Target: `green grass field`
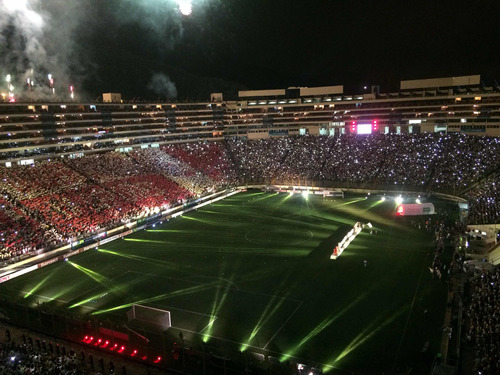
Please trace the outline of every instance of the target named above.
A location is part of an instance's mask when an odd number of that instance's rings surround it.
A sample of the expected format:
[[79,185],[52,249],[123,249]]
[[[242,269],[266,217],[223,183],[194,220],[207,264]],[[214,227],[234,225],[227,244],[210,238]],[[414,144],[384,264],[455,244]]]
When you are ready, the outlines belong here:
[[[47,308],[64,309],[105,319],[123,319],[131,304],[140,304],[172,311],[172,335],[182,331],[185,340],[194,343],[203,341],[215,347],[228,347],[271,355],[280,359],[309,363],[327,372],[346,371],[366,374],[401,371],[411,367],[416,374],[430,363],[420,352],[424,342],[430,341],[433,353],[439,351],[442,323],[446,301],[446,284],[433,279],[426,268],[432,262],[432,235],[407,225],[394,217],[395,202],[361,197],[329,198],[250,191],[238,194],[133,235],[44,268],[0,285],[0,292],[29,303],[44,302]],[[333,247],[342,239],[356,221],[371,222],[378,233],[372,235],[365,228],[338,260],[329,260]],[[430,310],[424,319],[424,309]]]

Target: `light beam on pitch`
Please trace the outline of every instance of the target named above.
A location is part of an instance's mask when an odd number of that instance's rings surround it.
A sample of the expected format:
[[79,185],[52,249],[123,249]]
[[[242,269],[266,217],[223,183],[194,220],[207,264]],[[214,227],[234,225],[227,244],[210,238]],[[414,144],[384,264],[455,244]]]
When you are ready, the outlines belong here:
[[106,309],[95,311],[91,315],[99,315],[105,313],[119,310],[131,307],[135,304],[140,304],[142,305],[160,300],[179,296],[192,294],[205,291],[213,287],[213,285],[220,281],[216,281],[216,282],[194,286],[159,295],[135,301]]
[[330,317],[325,319],[321,322],[308,334],[299,342],[297,346],[287,353],[286,353],[280,358],[280,362],[282,362],[289,358],[294,356],[294,355],[299,349],[302,346],[323,331],[343,315],[349,310],[359,303],[365,296],[368,293],[366,292],[359,296],[352,302],[337,313]]
[[68,261],[68,264],[70,264],[77,269],[81,271],[90,277],[97,282],[106,286],[111,286],[111,284],[110,280],[106,277],[98,273],[87,268],[77,264],[70,261]]
[[[264,325],[276,312],[287,298],[289,291],[283,296],[279,296],[278,294],[285,290],[288,290],[292,287],[289,282],[289,279],[292,274],[292,269],[287,274],[282,280],[280,284],[276,289],[276,293],[272,297],[265,308],[260,317],[257,323],[253,329],[246,343],[240,347],[240,351],[244,351],[250,344],[252,340],[257,334]],[[295,285],[295,283],[292,284]]]
[[[210,339],[214,323],[217,318],[217,315],[224,303],[229,292],[230,288],[230,283],[227,283],[224,290],[221,295],[222,286],[219,282],[216,292],[210,315],[210,319],[209,324],[199,333],[205,332],[202,336],[202,340],[205,344]],[[224,273],[224,268],[220,272],[222,276]],[[231,282],[233,280],[228,280]],[[225,264],[222,265],[225,266]]]
[[[380,319],[377,319],[373,322],[356,336],[348,345],[337,357],[333,362],[332,368],[336,365],[344,358],[379,332],[388,325],[394,321],[405,312],[408,308],[408,306],[402,308],[397,312],[386,319],[380,324]],[[327,368],[328,364],[324,367]]]

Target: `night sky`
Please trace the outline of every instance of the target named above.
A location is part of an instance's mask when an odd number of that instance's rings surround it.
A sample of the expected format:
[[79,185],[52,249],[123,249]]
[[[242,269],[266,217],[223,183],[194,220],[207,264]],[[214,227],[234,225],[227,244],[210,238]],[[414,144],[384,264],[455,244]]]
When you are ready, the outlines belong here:
[[[344,85],[344,92],[361,93],[364,85],[380,85],[382,93],[398,90],[400,80],[479,74],[486,86],[500,81],[500,1],[394,1],[336,0],[312,1],[276,0],[193,0],[192,14],[183,16],[174,0],[53,0],[33,1],[31,6],[47,20],[40,38],[49,56],[39,64],[31,62],[34,58],[15,58],[16,67],[12,69],[12,51],[25,48],[17,30],[21,26],[13,21],[3,20],[0,53],[4,63],[0,73],[5,74],[14,69],[24,73],[30,66],[44,73],[56,65],[66,65],[68,69],[58,74],[75,83],[81,96],[96,100],[102,92],[121,92],[125,99],[160,99],[167,98],[206,100],[211,92],[223,92],[226,99],[234,98],[238,90],[281,88],[293,86],[309,86]],[[52,45],[60,32],[67,38],[63,45]],[[51,52],[56,57],[50,60]]]

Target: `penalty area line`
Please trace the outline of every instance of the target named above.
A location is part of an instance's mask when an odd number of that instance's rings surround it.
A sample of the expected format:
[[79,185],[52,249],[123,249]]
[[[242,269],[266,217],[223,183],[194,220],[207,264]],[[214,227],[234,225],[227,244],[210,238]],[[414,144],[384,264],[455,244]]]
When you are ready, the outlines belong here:
[[287,323],[302,305],[304,301],[300,301],[300,303],[290,315],[279,328],[271,338],[265,345],[263,348],[264,349],[268,348],[267,347],[276,336]]

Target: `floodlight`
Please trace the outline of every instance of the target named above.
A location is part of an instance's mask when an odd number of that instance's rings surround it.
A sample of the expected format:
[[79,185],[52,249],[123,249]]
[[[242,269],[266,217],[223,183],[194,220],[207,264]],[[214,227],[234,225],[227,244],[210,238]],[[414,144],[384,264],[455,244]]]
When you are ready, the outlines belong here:
[[307,197],[309,193],[309,191],[302,191],[302,195],[304,198],[308,198]]
[[418,204],[422,203],[421,202],[419,198],[416,198],[416,203]]
[[387,200],[386,199],[386,197],[384,196],[380,199],[383,201]]
[[403,203],[403,198],[400,196],[399,196],[395,198],[396,203],[399,205]]

